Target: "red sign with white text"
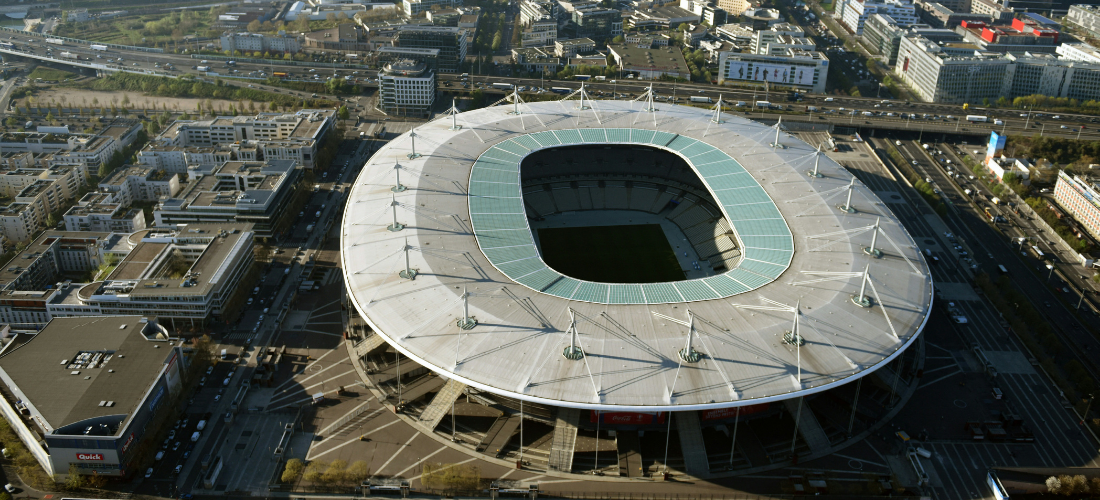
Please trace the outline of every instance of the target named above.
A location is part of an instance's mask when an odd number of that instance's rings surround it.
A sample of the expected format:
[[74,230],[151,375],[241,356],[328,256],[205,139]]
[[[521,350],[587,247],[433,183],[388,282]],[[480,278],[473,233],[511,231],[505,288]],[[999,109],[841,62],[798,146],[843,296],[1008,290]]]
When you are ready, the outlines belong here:
[[103,455],[98,453],[77,453],[75,457],[79,460],[88,461],[100,461],[104,460]]

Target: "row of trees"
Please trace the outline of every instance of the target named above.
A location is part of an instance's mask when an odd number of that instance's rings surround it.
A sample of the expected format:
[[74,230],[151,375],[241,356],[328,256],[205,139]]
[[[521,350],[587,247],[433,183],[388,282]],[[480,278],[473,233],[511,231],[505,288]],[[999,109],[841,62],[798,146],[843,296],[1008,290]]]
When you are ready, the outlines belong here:
[[119,72],[106,77],[86,81],[73,85],[82,88],[103,91],[136,91],[163,97],[205,98],[244,101],[267,102],[277,106],[290,107],[300,105],[304,107],[312,106],[323,107],[332,106],[329,102],[322,100],[300,100],[292,96],[250,88],[227,86],[220,80],[213,84],[186,77],[177,79],[147,75],[128,74]]
[[317,485],[336,486],[358,484],[370,477],[370,468],[368,462],[360,460],[350,463],[344,460],[334,460],[330,462],[315,460],[307,464],[296,457],[288,460],[281,475],[281,482],[291,484],[301,479]]

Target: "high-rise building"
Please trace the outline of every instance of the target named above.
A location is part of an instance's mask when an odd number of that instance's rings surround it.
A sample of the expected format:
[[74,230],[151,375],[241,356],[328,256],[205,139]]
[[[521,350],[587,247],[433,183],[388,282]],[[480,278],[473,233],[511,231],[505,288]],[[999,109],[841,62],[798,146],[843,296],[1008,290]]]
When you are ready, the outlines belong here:
[[1094,238],[1100,236],[1100,191],[1093,180],[1080,176],[1075,175],[1071,176],[1063,171],[1059,171],[1054,190],[1054,197],[1057,203],[1069,213]]
[[394,47],[439,49],[438,64],[438,71],[445,73],[457,73],[464,62],[467,52],[467,38],[465,29],[455,27],[433,26],[400,26],[394,35],[393,42]]
[[407,59],[394,61],[384,66],[378,74],[379,86],[379,106],[384,113],[394,116],[425,118],[430,116],[436,93],[436,74],[423,62]]

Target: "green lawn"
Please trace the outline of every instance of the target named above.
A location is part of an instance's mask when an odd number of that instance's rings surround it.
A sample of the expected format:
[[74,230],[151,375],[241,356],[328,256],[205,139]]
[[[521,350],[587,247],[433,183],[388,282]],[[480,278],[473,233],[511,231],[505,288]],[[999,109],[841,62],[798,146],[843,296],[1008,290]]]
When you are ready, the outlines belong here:
[[614,283],[648,283],[678,281],[685,277],[672,248],[659,225],[600,226],[538,229],[544,261],[552,268],[568,276],[588,281]]
[[45,81],[61,81],[69,79],[78,78],[77,74],[68,71],[40,66],[37,66],[27,77],[27,79],[32,81],[38,78],[40,78]]

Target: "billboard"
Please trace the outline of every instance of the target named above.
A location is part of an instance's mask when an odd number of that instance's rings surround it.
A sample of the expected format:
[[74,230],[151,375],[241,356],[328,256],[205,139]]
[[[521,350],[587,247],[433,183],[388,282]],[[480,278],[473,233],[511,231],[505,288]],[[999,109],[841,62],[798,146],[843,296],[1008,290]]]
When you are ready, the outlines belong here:
[[740,61],[730,61],[726,79],[752,81],[811,86],[813,85],[814,72],[813,68],[796,66]]
[[998,134],[994,130],[991,134],[987,149],[986,159],[987,161],[991,158],[1000,156],[1003,152],[1006,141],[1006,136]]
[[104,456],[99,453],[76,453],[76,459],[82,461],[104,461]]

